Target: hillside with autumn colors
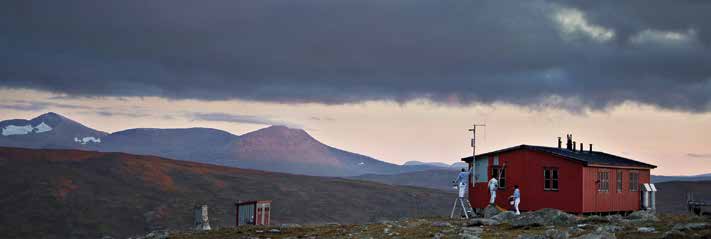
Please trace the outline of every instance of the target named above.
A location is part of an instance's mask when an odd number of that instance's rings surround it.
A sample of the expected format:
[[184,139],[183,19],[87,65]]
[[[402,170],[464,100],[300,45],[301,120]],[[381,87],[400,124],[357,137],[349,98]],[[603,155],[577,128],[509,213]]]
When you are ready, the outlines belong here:
[[0,234],[7,238],[97,238],[102,236],[125,237],[159,229],[184,229],[192,226],[192,207],[204,203],[210,206],[210,222],[213,227],[225,227],[235,225],[234,203],[238,200],[267,199],[273,201],[272,219],[274,224],[289,223],[356,223],[418,216],[446,214],[450,202],[454,195],[443,191],[334,178],[305,176],[226,167],[147,156],[74,150],[62,150],[7,148],[0,147],[0,178],[4,185],[0,189],[2,224]]

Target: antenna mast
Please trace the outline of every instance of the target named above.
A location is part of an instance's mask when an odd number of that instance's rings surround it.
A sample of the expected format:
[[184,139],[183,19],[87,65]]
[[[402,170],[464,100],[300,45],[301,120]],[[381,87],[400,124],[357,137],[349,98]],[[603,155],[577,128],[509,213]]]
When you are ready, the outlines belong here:
[[471,146],[472,148],[472,163],[468,166],[470,166],[471,175],[470,173],[470,185],[474,186],[474,184],[471,179],[474,179],[475,170],[475,166],[476,146],[476,128],[479,127],[484,127],[487,125],[483,124],[477,124],[475,123],[471,129],[467,130],[472,132]]

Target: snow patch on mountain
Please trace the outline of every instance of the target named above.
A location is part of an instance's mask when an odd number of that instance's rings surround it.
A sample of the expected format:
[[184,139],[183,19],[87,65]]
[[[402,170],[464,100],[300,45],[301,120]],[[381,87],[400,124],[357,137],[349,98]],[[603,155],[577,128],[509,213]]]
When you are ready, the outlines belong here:
[[19,126],[12,125],[8,125],[2,129],[2,135],[4,136],[17,135],[25,135],[33,131],[34,129],[31,125]]
[[35,133],[42,133],[47,132],[52,130],[52,127],[51,127],[43,122],[36,126],[35,127],[36,130]]
[[35,133],[42,133],[47,132],[52,130],[52,127],[51,127],[43,122],[37,125],[38,126],[33,127],[30,125],[19,126],[13,125],[9,125],[5,127],[2,128],[2,135],[4,136],[17,135],[26,135],[34,132]]
[[83,145],[89,143],[101,143],[101,139],[100,138],[90,137],[84,137],[80,139],[76,137],[74,139],[75,142],[80,143]]

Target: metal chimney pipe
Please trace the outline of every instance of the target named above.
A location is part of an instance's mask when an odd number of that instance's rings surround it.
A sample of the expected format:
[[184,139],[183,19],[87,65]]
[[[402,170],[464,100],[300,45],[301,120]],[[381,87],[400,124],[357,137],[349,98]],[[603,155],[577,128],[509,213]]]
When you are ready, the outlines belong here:
[[562,145],[562,142],[561,137],[558,137],[558,148],[560,149]]
[[593,144],[589,144],[589,151],[592,152],[592,148]]
[[576,151],[576,145],[577,145],[575,141],[572,141],[572,150],[575,151]]
[[584,146],[583,145],[585,144],[581,143],[580,144],[580,148],[579,149],[581,152],[584,151]]

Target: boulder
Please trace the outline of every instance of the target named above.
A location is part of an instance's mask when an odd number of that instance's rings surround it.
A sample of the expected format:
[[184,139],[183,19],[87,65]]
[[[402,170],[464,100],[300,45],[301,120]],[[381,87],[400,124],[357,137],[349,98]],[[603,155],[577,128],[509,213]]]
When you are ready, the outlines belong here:
[[616,239],[616,237],[614,234],[605,232],[594,232],[586,234],[578,237],[575,237],[575,239]]
[[502,212],[502,211],[497,208],[497,207],[490,205],[485,208],[484,207],[483,213],[485,218],[490,218]]
[[656,229],[652,227],[641,227],[637,228],[637,231],[643,233],[651,233],[656,232]]
[[517,217],[514,212],[508,211],[504,211],[490,218],[497,221],[501,223],[510,223],[510,222],[513,218]]
[[537,211],[525,213],[521,215],[515,217],[511,220],[510,224],[514,227],[529,227],[538,226],[561,225],[569,225],[575,223],[577,219],[576,216],[569,214],[559,210],[555,209],[545,208]]
[[449,227],[453,226],[448,222],[444,222],[438,221],[437,222],[433,222],[431,225],[434,227]]
[[556,229],[549,229],[545,231],[545,233],[546,237],[550,239],[568,239],[569,237],[569,233],[566,231],[564,231]]
[[628,219],[635,220],[639,220],[643,222],[655,221],[659,221],[654,210],[639,210],[641,211],[636,211],[627,216]]
[[470,219],[467,225],[468,226],[482,226],[497,225],[501,223],[497,220],[485,218],[472,218],[474,219]]
[[664,239],[679,239],[688,238],[688,235],[685,233],[681,231],[677,230],[671,230],[669,231],[664,233],[663,236]]
[[698,230],[711,229],[711,224],[701,222],[703,223],[695,223],[679,224],[675,224],[672,229],[672,230],[683,231]]
[[622,219],[623,221],[623,217],[622,216],[618,214],[613,214],[615,215],[610,215],[606,216],[607,221],[612,223],[616,223],[621,221]]
[[623,230],[623,227],[615,225],[605,225],[598,227],[596,230],[596,232],[603,232],[614,233],[619,232]]
[[517,237],[517,239],[547,239],[547,237],[543,235],[532,235],[522,234]]

